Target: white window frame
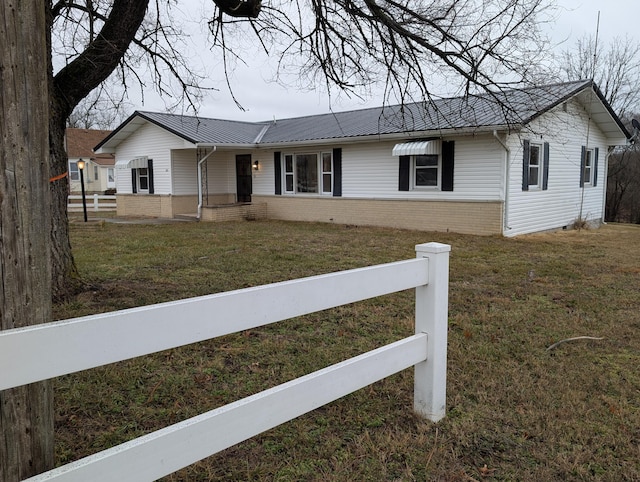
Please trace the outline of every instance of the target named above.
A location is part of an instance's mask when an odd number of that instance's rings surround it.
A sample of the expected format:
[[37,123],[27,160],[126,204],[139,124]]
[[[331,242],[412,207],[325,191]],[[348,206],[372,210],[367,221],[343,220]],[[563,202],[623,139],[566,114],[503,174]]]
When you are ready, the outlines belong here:
[[[149,193],[149,168],[135,168],[136,174],[136,179],[137,193]],[[146,188],[142,188],[141,178],[143,179],[146,178]],[[141,172],[146,170],[146,173]]]
[[593,186],[594,167],[595,153],[595,148],[586,148],[585,151],[584,167],[583,176],[583,186]]
[[79,174],[79,170],[78,166],[77,161],[69,161],[69,179],[72,181],[79,181],[80,179]]
[[[411,155],[411,184],[413,190],[439,190],[441,187],[442,157],[440,154],[426,154],[422,155]],[[417,181],[418,177],[418,170],[425,170],[427,169],[436,170],[436,185],[418,185]],[[437,164],[434,166],[418,166],[418,159],[421,157],[433,157],[437,158]]]
[[[313,152],[309,151],[285,153],[282,157],[282,175],[283,193],[293,195],[310,195],[308,196],[320,195],[331,196],[333,193],[333,178],[334,174],[333,157],[333,153],[330,151],[319,151]],[[297,164],[298,158],[303,156],[315,156],[316,160],[316,191],[311,192],[301,191],[298,188],[298,173]],[[330,160],[331,170],[329,171],[324,170],[324,160],[328,158]]]
[[[544,146],[540,143],[535,143],[531,142],[529,147],[528,172],[528,177],[527,181],[529,190],[538,190],[542,189],[542,180],[544,159],[543,152]],[[537,163],[533,165],[532,161],[534,158],[533,154],[536,149],[537,151]],[[535,183],[532,182],[533,178],[532,174],[532,170],[537,170],[537,174],[535,177]]]

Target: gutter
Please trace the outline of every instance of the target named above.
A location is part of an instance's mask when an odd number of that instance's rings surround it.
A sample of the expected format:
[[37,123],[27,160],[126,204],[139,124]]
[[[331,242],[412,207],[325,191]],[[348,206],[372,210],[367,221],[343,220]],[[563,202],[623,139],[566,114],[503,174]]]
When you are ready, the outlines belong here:
[[217,150],[217,146],[212,144],[202,143],[196,143],[196,149],[201,148],[212,148],[212,150],[208,153],[198,162],[197,167],[198,196],[197,216],[197,220],[200,221],[201,219],[202,206],[203,202],[202,181],[202,174],[201,167],[204,162]]
[[503,236],[506,231],[512,229],[509,225],[509,194],[510,172],[510,166],[511,152],[506,144],[498,135],[497,130],[493,130],[493,135],[494,137],[504,149],[506,154],[505,171],[504,169],[505,181],[505,196],[504,203],[503,226]]

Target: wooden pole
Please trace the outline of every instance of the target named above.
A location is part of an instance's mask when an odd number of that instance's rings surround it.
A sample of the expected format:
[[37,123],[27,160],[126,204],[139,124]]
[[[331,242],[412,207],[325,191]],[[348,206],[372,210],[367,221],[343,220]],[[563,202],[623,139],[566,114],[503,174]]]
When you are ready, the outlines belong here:
[[[49,164],[49,135],[48,56],[45,2],[0,2],[0,123],[0,330],[22,327],[51,321],[50,223]],[[53,467],[53,410],[51,382],[44,381],[0,392],[0,481],[15,482]],[[0,370],[14,370],[15,366],[3,364]]]

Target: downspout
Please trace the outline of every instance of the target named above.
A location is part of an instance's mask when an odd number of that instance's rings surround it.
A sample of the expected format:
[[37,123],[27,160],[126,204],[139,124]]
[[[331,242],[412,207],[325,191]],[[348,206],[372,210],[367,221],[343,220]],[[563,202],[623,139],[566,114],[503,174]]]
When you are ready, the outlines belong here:
[[510,173],[510,158],[511,152],[506,144],[498,135],[497,131],[493,129],[493,135],[500,144],[504,149],[506,154],[505,171],[505,188],[504,190],[505,194],[504,203],[503,226],[503,236],[506,231],[510,229],[508,215],[509,217],[509,195]]
[[210,147],[213,149],[208,153],[198,162],[197,167],[198,196],[197,217],[199,222],[201,218],[202,206],[203,202],[202,181],[202,177],[201,166],[208,158],[211,155],[217,150],[217,146],[210,144],[196,144],[196,149],[201,148],[205,148]]

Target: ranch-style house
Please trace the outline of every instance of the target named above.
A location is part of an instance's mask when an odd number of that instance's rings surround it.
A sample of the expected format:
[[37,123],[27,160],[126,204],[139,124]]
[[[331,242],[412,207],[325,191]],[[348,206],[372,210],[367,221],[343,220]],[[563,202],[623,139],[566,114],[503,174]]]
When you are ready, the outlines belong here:
[[608,158],[613,147],[627,144],[630,135],[593,81],[577,81],[500,92],[365,109],[262,122],[246,122],[149,112],[136,112],[96,146],[95,152],[115,154],[118,216],[195,217],[203,221],[262,218],[378,226],[422,230],[510,236],[569,227],[579,221],[599,225],[604,215]]

